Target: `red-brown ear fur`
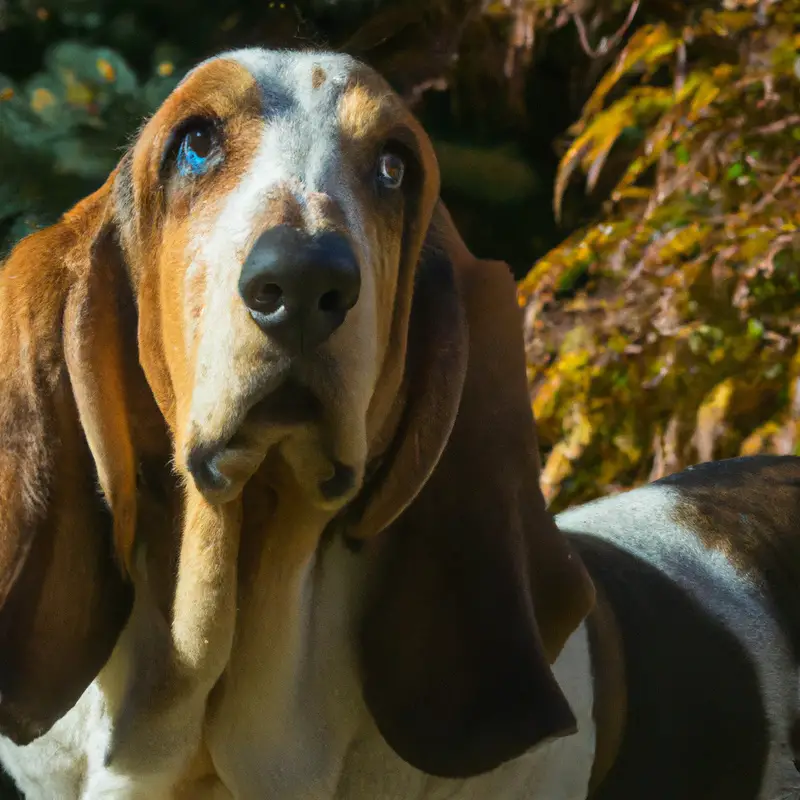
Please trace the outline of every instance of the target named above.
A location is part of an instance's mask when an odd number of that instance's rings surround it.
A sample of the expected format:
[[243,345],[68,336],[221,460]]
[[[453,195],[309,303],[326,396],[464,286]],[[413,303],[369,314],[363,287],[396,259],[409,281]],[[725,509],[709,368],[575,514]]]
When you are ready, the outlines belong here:
[[125,279],[110,208],[113,174],[106,186],[80,203],[56,225],[26,238],[13,251],[0,272],[0,608],[0,732],[21,744],[43,733],[74,704],[105,663],[129,614],[133,592],[123,576],[130,559],[136,525],[136,465],[129,407],[136,362],[120,329],[131,310],[124,298]]
[[[547,512],[539,486],[538,448],[527,388],[520,313],[513,279],[505,263],[478,261],[468,253],[443,207],[436,213],[433,236],[439,244],[421,258],[409,336],[406,412],[398,432],[400,458],[391,458],[392,484],[406,482],[411,503],[371,546],[376,548],[378,565],[362,628],[362,666],[365,697],[382,735],[401,757],[426,773],[463,778],[487,771],[545,740],[572,732],[576,721],[550,667],[566,641],[591,608],[594,592],[588,575]],[[415,470],[414,452],[434,453],[444,449],[431,475]],[[391,511],[366,507],[361,519],[391,518]]]

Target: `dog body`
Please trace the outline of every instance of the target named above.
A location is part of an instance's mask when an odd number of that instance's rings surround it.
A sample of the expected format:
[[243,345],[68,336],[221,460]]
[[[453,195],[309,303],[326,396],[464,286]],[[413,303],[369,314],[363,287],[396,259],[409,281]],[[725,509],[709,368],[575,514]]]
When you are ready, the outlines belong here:
[[[438,197],[438,170],[430,142],[400,101],[376,74],[344,55],[245,50],[214,58],[194,69],[147,124],[106,185],[52,227],[21,242],[0,275],[0,537],[0,761],[28,798],[273,798],[277,800],[471,799],[772,800],[799,788],[789,742],[797,708],[794,648],[797,550],[794,460],[733,468],[741,484],[763,486],[771,502],[750,490],[737,517],[724,489],[660,484],[563,514],[556,528],[539,489],[539,455],[527,388],[519,307],[508,267],[470,255]],[[695,659],[707,671],[693,678],[685,665]]]
[[593,797],[600,799],[646,797],[653,800],[717,798],[774,800],[799,796],[800,778],[796,766],[798,703],[797,657],[798,609],[795,597],[800,565],[797,521],[800,510],[800,458],[761,456],[701,464],[641,488],[561,512],[555,520],[575,544],[595,583],[611,603],[618,629],[625,681],[624,723],[614,761]]

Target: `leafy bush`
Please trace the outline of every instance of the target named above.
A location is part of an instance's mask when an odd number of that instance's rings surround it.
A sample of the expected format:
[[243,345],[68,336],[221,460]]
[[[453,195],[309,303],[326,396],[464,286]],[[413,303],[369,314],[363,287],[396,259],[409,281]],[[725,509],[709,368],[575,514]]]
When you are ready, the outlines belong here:
[[561,161],[555,187],[556,208],[580,171],[590,192],[611,171],[611,188],[598,218],[541,258],[519,288],[525,311],[533,404],[547,456],[542,481],[554,509],[655,478],[699,461],[757,452],[800,453],[797,421],[800,414],[800,253],[798,189],[800,185],[800,1],[726,0],[722,3],[686,4],[677,20],[647,22],[636,29],[593,91],[578,122],[570,129],[571,144]]
[[34,228],[50,223],[69,205],[98,186],[114,167],[127,137],[173,88],[176,80],[174,63],[161,59],[146,82],[140,82],[125,60],[116,52],[108,48],[91,47],[74,41],[63,41],[52,46],[45,55],[44,68],[20,84],[0,74],[0,226],[7,246]]

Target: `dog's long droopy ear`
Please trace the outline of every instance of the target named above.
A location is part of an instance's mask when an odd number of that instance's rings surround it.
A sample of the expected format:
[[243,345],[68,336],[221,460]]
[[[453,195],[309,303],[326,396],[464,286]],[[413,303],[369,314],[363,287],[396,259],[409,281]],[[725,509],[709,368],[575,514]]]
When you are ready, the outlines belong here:
[[[550,668],[560,650],[592,606],[595,595],[588,575],[547,512],[539,486],[539,456],[527,385],[520,313],[513,279],[506,264],[476,260],[467,250],[441,206],[434,219],[434,247],[428,247],[420,263],[409,332],[405,417],[401,420],[394,454],[390,450],[386,469],[398,471],[384,485],[408,484],[413,500],[373,542],[377,567],[362,628],[362,666],[365,698],[384,738],[403,759],[429,774],[462,778],[487,771],[543,741],[573,732],[576,720]],[[430,477],[415,470],[414,453],[441,453]],[[391,510],[365,508],[362,520],[391,519]]]
[[105,663],[129,614],[133,594],[125,575],[133,543],[136,519],[136,470],[128,410],[129,368],[138,364],[120,330],[132,310],[111,211],[112,177],[105,186],[79,204],[55,225],[19,242],[0,271],[0,733],[21,744],[41,735],[74,704]]

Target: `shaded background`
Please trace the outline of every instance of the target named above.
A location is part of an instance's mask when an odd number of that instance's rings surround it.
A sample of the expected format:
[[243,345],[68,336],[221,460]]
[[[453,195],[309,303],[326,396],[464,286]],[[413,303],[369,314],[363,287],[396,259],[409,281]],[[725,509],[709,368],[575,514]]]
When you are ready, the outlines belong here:
[[129,138],[193,63],[224,48],[253,44],[343,49],[377,67],[409,102],[432,136],[443,170],[443,195],[468,243],[478,255],[506,259],[518,277],[526,330],[532,399],[540,429],[544,460],[543,489],[553,508],[632,486],[698,461],[752,452],[796,452],[800,395],[798,238],[800,153],[800,0],[297,0],[175,0],[168,4],[147,0],[0,0],[0,250],[57,215],[103,182]]

